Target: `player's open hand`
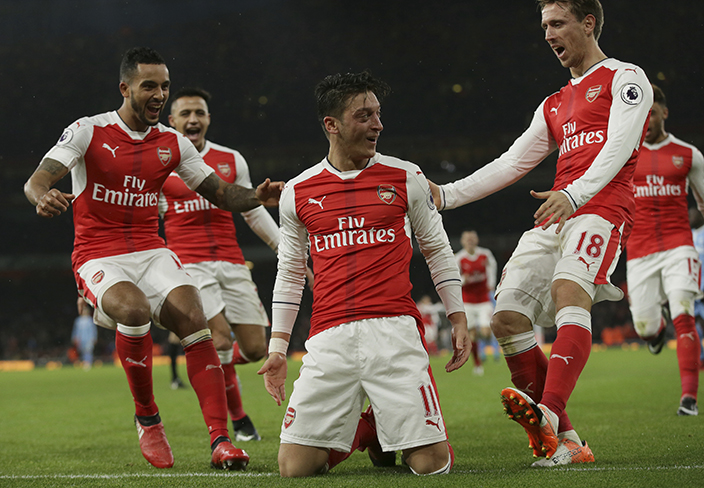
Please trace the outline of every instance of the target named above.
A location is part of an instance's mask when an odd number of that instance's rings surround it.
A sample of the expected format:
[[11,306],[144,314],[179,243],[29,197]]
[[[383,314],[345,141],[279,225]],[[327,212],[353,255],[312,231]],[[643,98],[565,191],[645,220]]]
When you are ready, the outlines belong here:
[[452,335],[453,355],[449,362],[445,366],[446,372],[451,372],[457,370],[467,362],[471,348],[471,343],[467,327],[466,316],[464,312],[457,312],[447,316],[452,324]]
[[564,226],[566,221],[574,212],[574,210],[568,198],[564,193],[557,191],[535,192],[532,189],[530,193],[534,198],[546,200],[538,209],[534,215],[535,225],[540,225],[542,222],[542,229],[545,230],[555,223],[557,223],[556,233],[560,232]]
[[76,195],[64,193],[55,188],[52,188],[39,198],[36,207],[36,211],[39,216],[46,218],[51,218],[67,211],[71,202],[72,202]]
[[273,182],[268,178],[256,188],[256,196],[263,206],[268,207],[274,207],[278,206],[280,196],[284,186],[284,182],[279,181]]
[[263,375],[264,379],[265,388],[280,407],[285,399],[285,382],[287,374],[287,362],[285,356],[279,353],[271,353],[257,374]]

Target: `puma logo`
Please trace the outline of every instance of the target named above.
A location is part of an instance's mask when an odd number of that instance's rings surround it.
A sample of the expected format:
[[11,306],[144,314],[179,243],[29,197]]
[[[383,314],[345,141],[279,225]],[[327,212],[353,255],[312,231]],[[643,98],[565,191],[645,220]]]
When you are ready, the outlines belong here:
[[314,199],[315,198],[309,198],[308,203],[309,204],[316,204],[320,206],[321,210],[324,210],[322,201],[327,197],[325,196],[323,196],[319,201]]
[[575,359],[571,356],[566,356],[566,357],[558,355],[559,354],[552,354],[550,357],[550,359],[557,358],[561,359],[565,361],[566,365],[569,365],[569,363],[568,359]]
[[686,338],[688,338],[693,341],[696,341],[694,332],[690,332],[688,333],[684,333],[679,335],[679,336],[681,339]]
[[561,105],[561,103],[556,107],[552,107],[550,110],[550,112],[553,112],[553,110],[556,116],[558,114],[558,110]]
[[116,151],[119,147],[120,146],[116,146],[114,149],[110,147],[107,143],[103,143],[102,147],[108,149],[112,154],[115,159],[116,157]]
[[577,260],[583,262],[586,266],[588,271],[590,270],[590,266],[596,262],[594,262],[588,263],[584,258],[580,256]]
[[206,366],[205,370],[208,371],[214,369],[221,368],[221,366],[220,365],[216,365],[210,364]]
[[442,432],[442,431],[439,425],[439,420],[436,422],[431,421],[433,420],[427,419],[426,420],[426,425],[430,425],[435,426],[438,430],[438,431]]
[[146,359],[147,361],[147,356],[145,356],[141,361],[137,361],[131,358],[126,358],[125,362],[146,368],[147,367],[145,363]]
[[535,382],[531,382],[527,385],[522,389],[520,389],[526,393],[534,394],[535,392],[530,388],[533,383]]

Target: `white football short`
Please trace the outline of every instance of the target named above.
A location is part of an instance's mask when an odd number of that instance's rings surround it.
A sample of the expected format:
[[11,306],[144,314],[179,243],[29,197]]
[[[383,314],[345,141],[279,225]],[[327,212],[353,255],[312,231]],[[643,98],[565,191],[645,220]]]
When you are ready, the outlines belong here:
[[242,324],[268,326],[269,322],[265,309],[259,297],[257,289],[252,279],[250,270],[244,265],[221,261],[209,261],[205,262],[184,264],[184,267],[196,282],[200,292],[206,318],[209,320],[222,311],[229,324]]
[[366,397],[373,407],[379,441],[385,452],[433,444],[447,440],[444,422],[439,403],[436,386],[430,370],[428,353],[423,346],[416,320],[409,316],[401,316],[359,320],[333,327],[315,335],[306,342],[306,350],[299,376],[295,383],[282,425],[281,442],[333,449],[349,453]]
[[159,317],[164,302],[171,291],[179,286],[186,285],[196,286],[173,251],[165,248],[131,253],[90,260],[80,267],[76,274],[76,278],[79,292],[95,309],[94,320],[96,324],[109,329],[117,329],[117,323],[102,311],[102,298],[105,292],[116,283],[125,281],[133,283],[145,294],[150,304],[152,318],[155,324],[160,326]]
[[627,261],[627,279],[630,309],[634,315],[652,307],[653,303],[661,304],[668,300],[668,295],[677,290],[693,292],[697,298],[701,298],[702,293],[699,287],[701,270],[698,252],[691,246],[682,246],[669,250],[655,253]]
[[577,283],[591,296],[593,303],[605,300],[618,301],[623,298],[623,292],[609,281],[621,253],[621,230],[601,217],[593,214],[585,214],[568,220],[560,233],[556,234],[554,225],[545,230],[538,226],[524,233],[511,257],[505,266],[497,290],[495,311],[516,311],[528,317],[535,326],[550,327],[555,326],[555,307],[551,295],[552,282],[558,279],[566,279]]
[[489,301],[490,302],[476,303],[464,303],[464,308],[467,319],[467,327],[469,331],[476,328],[489,328],[492,315],[493,315],[494,307],[493,303]]

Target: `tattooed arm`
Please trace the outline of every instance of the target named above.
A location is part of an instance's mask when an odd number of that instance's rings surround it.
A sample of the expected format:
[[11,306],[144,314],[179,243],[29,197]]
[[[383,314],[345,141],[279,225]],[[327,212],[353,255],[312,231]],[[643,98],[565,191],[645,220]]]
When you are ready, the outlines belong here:
[[257,189],[250,189],[234,184],[230,184],[225,182],[219,178],[212,172],[195,190],[210,202],[222,209],[232,212],[243,212],[252,209],[261,205],[270,206],[274,206],[278,205],[278,199],[283,188],[283,182],[272,182],[268,179],[257,187]]
[[40,164],[33,174],[25,184],[24,189],[25,194],[31,204],[35,205],[37,214],[42,217],[49,218],[60,214],[67,211],[70,203],[76,195],[64,193],[57,189],[51,187],[55,184],[69,172],[68,168],[59,162],[49,158],[45,158]]

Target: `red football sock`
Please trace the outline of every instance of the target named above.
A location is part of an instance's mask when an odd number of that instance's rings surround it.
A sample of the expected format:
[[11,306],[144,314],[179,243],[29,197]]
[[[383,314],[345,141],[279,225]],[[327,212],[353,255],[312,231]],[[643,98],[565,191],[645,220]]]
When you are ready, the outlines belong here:
[[677,348],[677,354],[681,380],[682,396],[686,395],[693,396],[696,400],[699,380],[699,369],[700,345],[695,325],[695,319],[692,315],[682,314],[674,318],[673,323],[676,332]]
[[227,404],[223,371],[220,366],[220,362],[211,339],[207,339],[188,346],[184,349],[187,365],[187,371],[190,382],[198,398],[205,422],[208,427],[211,439],[211,444],[221,435],[229,438],[227,424]]
[[353,442],[349,453],[342,452],[334,449],[330,449],[328,461],[328,469],[331,469],[338,464],[346,459],[356,450],[362,451],[374,442],[378,443],[376,429],[371,423],[363,418],[360,418]]
[[479,350],[478,341],[472,341],[471,348],[471,352],[474,362],[475,366],[481,366],[482,364],[479,354]]
[[[586,363],[591,350],[591,332],[583,327],[577,325],[567,324],[560,327],[555,341],[552,346],[548,369],[546,377],[543,397],[541,403],[560,417],[564,410],[567,402]],[[560,428],[561,431],[566,429]]]
[[227,407],[232,420],[241,420],[246,414],[243,408],[240,390],[235,368],[234,362],[227,364],[222,364],[222,368],[224,373],[225,387],[227,402]]
[[250,362],[249,359],[245,358],[241,353],[239,345],[237,341],[235,341],[233,345],[233,364],[247,364]]
[[153,396],[152,367],[152,351],[153,341],[150,333],[138,337],[126,335],[117,330],[115,340],[116,350],[126,374],[128,383],[135,403],[137,416],[152,416],[159,412]]

